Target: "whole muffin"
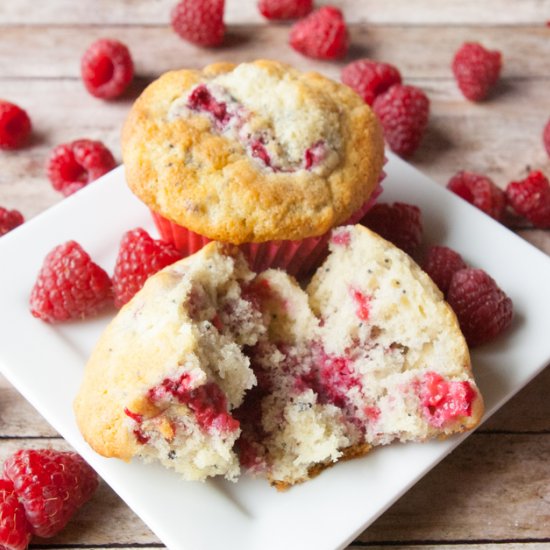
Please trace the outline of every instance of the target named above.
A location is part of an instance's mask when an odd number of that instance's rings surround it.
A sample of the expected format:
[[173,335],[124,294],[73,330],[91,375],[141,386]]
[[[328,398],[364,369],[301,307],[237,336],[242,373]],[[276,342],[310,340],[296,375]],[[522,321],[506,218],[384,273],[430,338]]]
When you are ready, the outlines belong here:
[[349,88],[315,73],[302,73],[280,62],[261,60],[237,65],[219,62],[201,70],[183,70],[166,73],[148,87],[134,105],[123,129],[122,149],[128,183],[133,192],[154,212],[177,225],[207,238],[238,244],[282,240],[296,240],[322,235],[360,211],[378,185],[384,160],[383,136],[375,115],[356,93]]

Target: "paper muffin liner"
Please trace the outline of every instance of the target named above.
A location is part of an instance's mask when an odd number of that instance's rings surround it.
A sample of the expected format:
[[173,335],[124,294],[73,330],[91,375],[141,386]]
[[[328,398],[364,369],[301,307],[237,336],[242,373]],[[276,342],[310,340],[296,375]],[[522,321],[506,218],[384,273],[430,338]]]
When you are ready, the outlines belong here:
[[[299,279],[314,271],[326,256],[328,249],[327,244],[330,237],[330,231],[322,235],[298,240],[276,240],[257,243],[249,243],[241,244],[240,247],[247,259],[251,269],[257,272],[270,268],[280,268]],[[196,252],[212,240],[175,223],[167,219],[152,210],[153,219],[162,239],[175,245],[184,256],[190,255]],[[366,213],[374,204],[383,190],[381,182],[385,174],[382,174],[378,185],[369,198],[343,225],[358,223]]]

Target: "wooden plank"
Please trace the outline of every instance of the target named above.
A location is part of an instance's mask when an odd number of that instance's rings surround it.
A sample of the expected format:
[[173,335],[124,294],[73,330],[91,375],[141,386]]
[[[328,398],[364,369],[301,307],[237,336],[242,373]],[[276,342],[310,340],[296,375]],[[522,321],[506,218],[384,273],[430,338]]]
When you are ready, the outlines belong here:
[[[546,0],[516,0],[513,4],[506,0],[460,0],[438,0],[436,5],[432,0],[391,0],[317,0],[314,5],[334,4],[341,8],[348,22],[368,22],[372,24],[463,24],[475,25],[489,23],[505,25],[543,24],[550,11],[550,3]],[[115,2],[108,0],[95,0],[93,10],[88,3],[71,0],[59,0],[44,2],[32,0],[19,0],[15,2],[3,2],[0,6],[0,24],[8,25],[19,24],[35,25],[76,24],[86,23],[99,25],[122,24],[132,25],[141,24],[152,25],[168,24],[170,11],[177,2],[173,0],[119,0]],[[227,23],[267,23],[257,10],[257,0],[226,0],[225,19]]]
[[[480,427],[480,431],[487,432],[544,432],[550,434],[550,401],[548,397],[550,390],[550,368],[547,368],[535,378],[521,391]],[[547,477],[550,477],[550,469]]]
[[[504,57],[503,77],[507,79],[542,77],[548,78],[547,61],[550,55],[550,28],[539,25],[514,28],[514,40],[512,46],[509,27],[488,26],[481,29],[471,27],[386,25],[373,27],[364,24],[353,26],[351,30],[352,46],[347,60],[336,62],[313,61],[295,52],[288,44],[288,28],[284,26],[235,26],[226,47],[217,49],[201,49],[182,40],[167,27],[90,26],[72,27],[45,27],[31,34],[26,26],[3,27],[0,45],[0,74],[2,79],[19,77],[32,78],[80,78],[80,58],[87,45],[98,38],[108,36],[122,40],[130,48],[136,64],[136,73],[144,78],[152,78],[168,70],[184,67],[201,67],[213,61],[229,61],[239,62],[275,54],[278,59],[303,69],[320,71],[337,76],[342,66],[348,61],[367,56],[397,64],[406,78],[447,78],[451,76],[450,66],[453,55],[463,41],[480,40],[488,47],[502,50]],[[13,60],[13,51],[17,51],[17,64]]]
[[2,438],[11,437],[59,437],[57,433],[40,415],[9,383],[4,377],[0,375],[0,435]]
[[550,498],[549,473],[547,457],[550,450],[550,434],[534,435],[514,435],[474,434],[432,471],[359,537],[360,541],[374,544],[383,542],[406,543],[412,541],[439,542],[454,541],[458,542],[475,541],[520,541],[525,538],[550,542]]

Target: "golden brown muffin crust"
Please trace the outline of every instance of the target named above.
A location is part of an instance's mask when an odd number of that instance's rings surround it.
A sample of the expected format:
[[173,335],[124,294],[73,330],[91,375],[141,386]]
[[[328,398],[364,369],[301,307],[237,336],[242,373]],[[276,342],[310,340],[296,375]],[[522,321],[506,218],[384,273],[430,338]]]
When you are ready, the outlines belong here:
[[[173,221],[210,238],[236,243],[284,239],[297,239],[319,235],[344,222],[366,201],[378,183],[383,161],[383,137],[375,115],[354,91],[315,73],[301,73],[284,64],[272,61],[258,61],[237,66],[225,62],[207,66],[203,71],[183,70],[167,73],[151,84],[136,101],[123,128],[122,145],[128,183],[133,192],[153,210]],[[253,115],[251,125],[262,120],[282,143],[274,143],[294,171],[276,171],[250,155],[249,143],[241,141],[225,131],[218,131],[207,114],[186,109],[186,98],[199,83],[240,96],[240,102]],[[329,158],[310,170],[297,164],[294,138],[297,150],[304,151],[318,140],[328,144]],[[278,91],[262,103],[265,92],[273,83]],[[251,103],[262,108],[262,112],[250,107]],[[261,121],[256,129],[261,134]]]

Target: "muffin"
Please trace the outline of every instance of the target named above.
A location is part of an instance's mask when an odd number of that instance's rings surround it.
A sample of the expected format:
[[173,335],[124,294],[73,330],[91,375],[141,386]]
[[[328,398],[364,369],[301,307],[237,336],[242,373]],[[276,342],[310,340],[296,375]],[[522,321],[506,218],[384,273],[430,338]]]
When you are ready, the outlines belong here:
[[358,221],[379,183],[384,158],[382,133],[375,115],[353,90],[315,73],[302,73],[279,62],[262,60],[238,65],[219,63],[207,66],[203,71],[183,70],[166,73],[148,87],[135,103],[123,128],[122,148],[127,180],[131,189],[153,212],[162,236],[176,243],[184,253],[191,253],[211,239],[235,244],[268,243],[263,246],[244,246],[245,253],[255,258],[259,254],[276,260],[274,265],[286,267],[297,254],[306,259],[319,243],[319,237],[348,220]]
[[371,448],[393,442],[423,441],[475,428],[483,414],[483,400],[473,378],[468,349],[454,314],[431,279],[402,251],[360,225],[339,227],[332,232],[329,256],[315,274],[304,293],[298,293],[281,271],[270,270],[258,276],[272,291],[264,294],[263,311],[270,312],[271,320],[267,324],[268,338],[261,338],[249,353],[258,382],[234,414],[240,421],[242,433],[237,442],[242,467],[265,477],[280,490],[306,480],[338,461],[367,454]]
[[242,470],[265,478],[279,490],[304,481],[340,460],[360,456],[375,446],[447,436],[476,427],[483,413],[483,400],[473,378],[468,350],[453,313],[430,278],[402,251],[362,226],[345,226],[332,231],[330,254],[304,291],[285,271],[271,269],[255,275],[237,248],[216,242],[154,275],[116,317],[101,338],[88,363],[75,406],[76,420],[86,440],[101,454],[129,460],[134,456],[161,462],[190,480],[220,475],[234,481]]
[[136,455],[146,461],[159,460],[164,466],[175,469],[187,480],[202,480],[216,474],[235,479],[239,472],[239,461],[233,449],[240,432],[239,424],[231,415],[231,410],[241,405],[246,391],[256,385],[256,378],[243,351],[243,346],[253,346],[265,329],[261,316],[251,303],[241,297],[242,291],[254,276],[236,248],[212,243],[197,253],[164,269],[148,279],[144,286],[120,311],[103,334],[86,367],[81,389],[74,404],[78,425],[88,443],[103,456],[129,460]]

